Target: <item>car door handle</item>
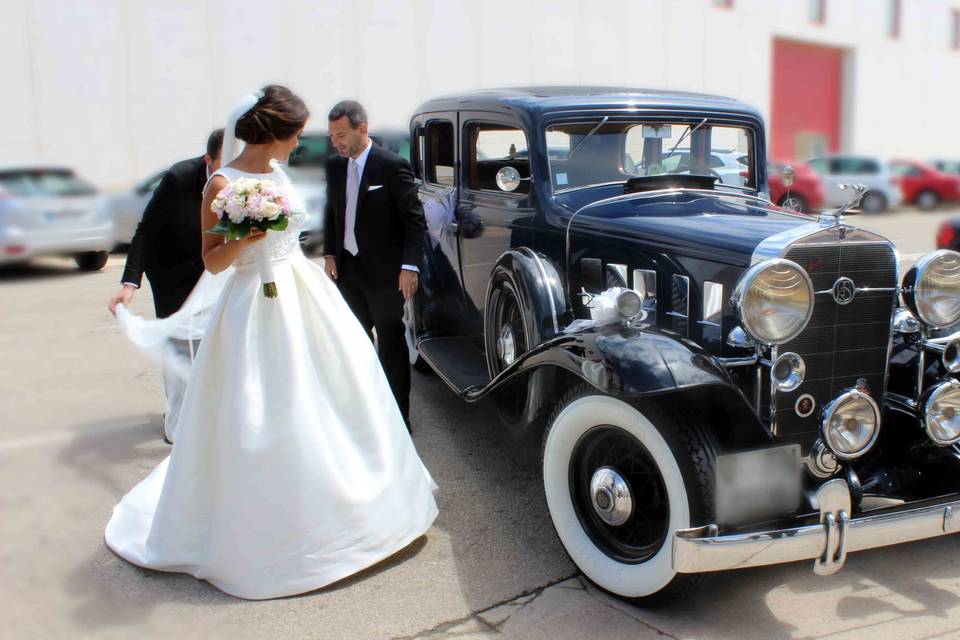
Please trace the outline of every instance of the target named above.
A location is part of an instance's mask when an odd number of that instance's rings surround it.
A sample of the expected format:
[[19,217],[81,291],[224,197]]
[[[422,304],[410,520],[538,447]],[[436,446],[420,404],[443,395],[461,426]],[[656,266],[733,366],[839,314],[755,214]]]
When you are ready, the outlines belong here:
[[448,228],[451,232],[455,234],[458,233],[459,229],[459,223],[455,221],[453,221],[448,224]]

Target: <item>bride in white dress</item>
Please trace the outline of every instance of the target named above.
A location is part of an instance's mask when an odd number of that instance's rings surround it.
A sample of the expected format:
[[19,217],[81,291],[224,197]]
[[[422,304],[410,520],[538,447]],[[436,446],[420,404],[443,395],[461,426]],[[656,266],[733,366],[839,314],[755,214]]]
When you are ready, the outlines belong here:
[[[394,554],[425,533],[436,517],[435,484],[419,459],[370,340],[322,269],[302,255],[298,239],[304,213],[292,215],[288,229],[228,242],[220,235],[204,235],[204,263],[214,274],[235,267],[222,283],[223,291],[212,308],[184,398],[171,455],[117,504],[105,532],[106,545],[128,561],[151,569],[189,573],[235,596],[255,600],[308,592],[337,581]],[[309,115],[302,101],[288,90],[272,84],[236,108],[224,144],[224,167],[211,177],[204,194],[203,225],[206,230],[217,221],[209,206],[216,192],[237,177],[269,179],[291,191],[289,179],[271,160],[287,160]],[[265,298],[255,260],[264,242],[269,252],[279,297]],[[233,131],[248,144],[231,163]]]

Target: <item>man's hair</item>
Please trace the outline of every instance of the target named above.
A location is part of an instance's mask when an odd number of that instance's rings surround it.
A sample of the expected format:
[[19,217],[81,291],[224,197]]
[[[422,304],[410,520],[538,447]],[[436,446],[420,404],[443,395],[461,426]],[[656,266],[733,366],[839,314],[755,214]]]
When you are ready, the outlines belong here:
[[212,160],[216,160],[220,154],[222,149],[224,133],[224,128],[218,128],[211,132],[208,138],[206,146],[206,153]]
[[327,118],[331,122],[338,120],[345,116],[348,118],[351,128],[356,129],[360,124],[368,122],[367,114],[365,109],[359,102],[351,100],[345,100],[336,104],[330,111]]

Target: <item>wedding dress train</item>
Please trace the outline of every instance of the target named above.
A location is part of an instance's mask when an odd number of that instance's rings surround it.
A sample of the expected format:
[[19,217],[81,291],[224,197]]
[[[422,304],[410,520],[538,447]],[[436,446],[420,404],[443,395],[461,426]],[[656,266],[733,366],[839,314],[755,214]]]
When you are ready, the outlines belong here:
[[[171,455],[117,504],[105,532],[106,545],[131,562],[152,569],[190,573],[239,598],[262,599],[307,592],[344,578],[395,553],[426,532],[437,515],[434,482],[418,457],[371,342],[328,277],[301,253],[298,238],[304,215],[296,214],[284,232],[269,232],[266,239],[247,248],[221,286],[223,290],[209,315],[184,398]],[[264,298],[253,253],[266,243],[280,297]],[[254,175],[227,168],[219,172],[230,180],[244,176],[290,183],[279,168],[272,174]],[[129,334],[149,332],[150,322],[126,324]]]

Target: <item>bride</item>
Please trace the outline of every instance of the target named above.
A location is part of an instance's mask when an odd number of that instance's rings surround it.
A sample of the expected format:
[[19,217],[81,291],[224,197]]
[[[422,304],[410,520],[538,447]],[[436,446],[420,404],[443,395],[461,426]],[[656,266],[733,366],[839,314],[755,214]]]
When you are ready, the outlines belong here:
[[[215,274],[235,268],[222,284],[222,292],[211,309],[183,402],[172,453],[115,506],[105,532],[106,545],[128,561],[151,569],[188,573],[240,598],[265,599],[307,592],[344,578],[399,551],[428,530],[437,515],[433,481],[418,457],[371,342],[328,277],[301,253],[298,238],[305,216],[301,207],[284,231],[256,232],[241,240],[226,241],[224,235],[203,234],[203,257],[206,270]],[[285,161],[296,145],[309,114],[302,100],[284,87],[271,85],[237,105],[227,126],[223,150],[224,167],[211,176],[204,193],[202,212],[204,230],[218,223],[210,205],[219,191],[238,177],[273,181],[296,202],[290,182],[274,161]],[[256,262],[259,251],[268,254],[279,297],[265,298]],[[233,135],[247,143],[241,153],[233,158]]]

